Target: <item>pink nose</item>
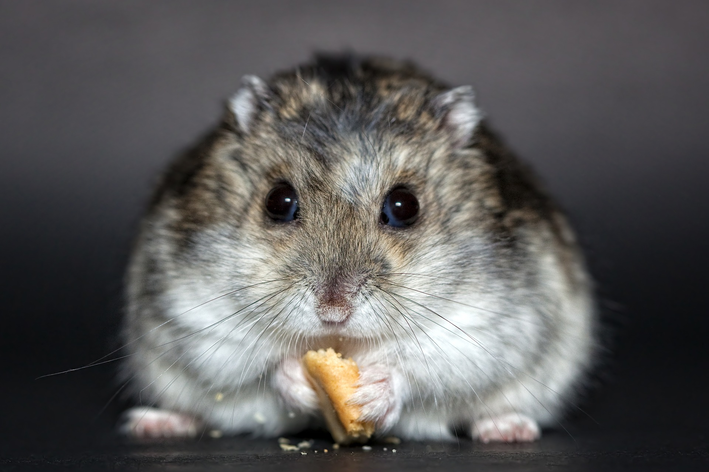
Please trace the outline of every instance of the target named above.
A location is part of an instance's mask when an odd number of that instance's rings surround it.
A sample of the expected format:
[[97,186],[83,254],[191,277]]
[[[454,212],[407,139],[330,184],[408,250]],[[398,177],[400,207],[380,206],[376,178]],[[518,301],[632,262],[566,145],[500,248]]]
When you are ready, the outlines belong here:
[[352,301],[354,294],[351,287],[337,279],[333,282],[328,284],[317,294],[316,313],[324,323],[333,324],[340,324],[345,322],[351,315],[353,311]]
[[318,305],[316,311],[320,319],[327,324],[341,324],[347,321],[352,312],[351,306],[340,306]]

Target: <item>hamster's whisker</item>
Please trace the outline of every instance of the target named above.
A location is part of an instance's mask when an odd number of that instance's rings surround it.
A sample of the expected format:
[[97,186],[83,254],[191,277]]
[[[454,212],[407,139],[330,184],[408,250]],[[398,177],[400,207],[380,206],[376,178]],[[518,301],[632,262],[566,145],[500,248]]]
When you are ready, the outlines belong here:
[[[264,378],[267,374],[266,365],[263,365],[260,373],[258,376],[258,382],[256,390],[256,394],[257,396],[261,386],[262,380],[264,380],[264,395],[266,391],[265,388],[265,382]],[[196,405],[200,405],[205,401],[209,394],[215,386],[216,382],[212,382],[205,392],[201,395],[199,399],[197,400]],[[223,345],[223,341],[227,339],[231,335],[231,331],[222,338],[222,344],[215,350],[210,355],[201,365],[203,365],[213,357],[216,353]],[[271,343],[271,348],[266,358],[270,358],[270,355],[276,343]],[[226,367],[227,361],[225,361],[220,369],[221,371]],[[210,411],[214,409],[216,405],[215,403],[212,403]],[[202,437],[206,429],[202,431]],[[263,346],[259,346],[259,353],[261,348]],[[267,339],[271,340],[270,339],[270,333]],[[241,382],[239,385],[241,386]]]
[[[281,345],[287,345],[285,352],[289,352],[290,346],[294,338],[298,335],[298,331],[293,331],[288,334],[280,333],[281,335],[280,339],[272,340],[276,342],[271,342],[271,348],[267,354],[266,359],[270,359],[272,353],[278,342],[283,340],[287,338],[287,343],[281,343]],[[268,363],[264,363],[262,366],[261,372],[259,375],[259,381],[257,387],[257,396],[260,389],[262,377],[266,377],[270,373],[268,369],[274,366]],[[265,396],[267,392],[266,380],[264,378],[263,395]]]
[[[401,325],[396,318],[392,316],[392,320],[399,324],[402,328],[416,344],[421,354],[421,358],[426,367],[428,373],[431,377],[435,377],[434,376],[428,361],[428,357],[424,354],[423,348],[407,316],[396,306],[386,297],[384,297],[385,301],[397,312],[400,314],[408,326],[409,328],[408,333],[406,328]],[[422,398],[421,403],[425,410]],[[440,381],[440,376],[436,375]]]
[[[104,406],[99,413],[99,416],[125,387],[137,376],[137,371],[135,374],[125,381],[121,387],[118,390],[109,400]],[[204,330],[200,330],[197,332],[195,332],[177,339],[169,341],[165,343],[153,346],[147,350],[152,350],[172,344],[177,341],[182,340],[194,335]],[[152,360],[146,364],[146,367],[152,364],[171,351],[180,346],[176,343],[174,346],[166,350],[160,354]],[[158,378],[170,369],[173,366],[169,366]],[[230,317],[244,310],[242,309],[230,315]],[[138,353],[133,354],[124,356],[122,357],[125,358],[133,356]],[[218,323],[215,323],[211,326],[212,330]],[[149,385],[155,382],[158,379],[156,378]],[[105,361],[102,363],[107,363],[111,361]],[[140,393],[141,392],[145,389],[141,389]],[[192,342],[192,339],[188,340]],[[179,360],[182,356],[177,359]],[[153,401],[153,406],[155,403]],[[181,373],[177,376],[181,375]]]
[[292,286],[290,286],[276,292],[268,294],[250,303],[233,313],[211,324],[183,336],[174,339],[157,346],[155,347],[159,347],[171,344],[199,334],[204,331],[219,325],[235,317],[248,308],[259,303],[249,314],[251,314],[258,308],[270,299],[287,290]]
[[[251,319],[247,316],[241,320],[226,334],[208,348],[205,351],[200,357],[214,348],[218,343],[218,346],[213,350],[209,356],[202,360],[198,367],[199,369],[206,364],[216,353],[222,347],[224,343],[233,333],[233,332],[249,319]],[[248,315],[252,315],[261,307],[267,303],[272,298],[289,289],[291,287],[286,287],[283,291],[277,292],[267,297],[258,305],[252,308]],[[253,321],[249,323],[251,327],[255,326],[258,322],[260,318],[255,314]],[[213,382],[202,397],[204,397],[210,392],[214,385]],[[189,364],[187,364],[178,375],[178,377],[184,373],[189,366]],[[223,364],[220,370],[223,370],[231,356],[223,363]],[[175,401],[178,400],[184,391],[184,387],[177,396]]]
[[[261,304],[253,308],[249,314],[251,314],[260,306],[267,302],[271,297],[276,295],[281,292],[277,292],[270,297],[267,295],[253,303],[246,306],[234,313],[204,328],[189,334],[154,347],[155,348],[171,344],[184,339],[191,337],[208,329],[212,330],[221,323],[234,317],[234,316],[260,300],[262,300]],[[170,382],[160,391],[151,404],[154,406],[159,400],[167,389],[188,369],[191,364],[198,360],[218,343],[223,342],[223,338],[213,344],[201,354],[192,360],[186,365],[182,369],[171,382]],[[186,350],[183,354],[147,385],[138,392],[142,402],[142,392],[151,385],[153,384],[176,364],[187,352]],[[180,345],[176,345],[169,349],[148,364],[147,365],[151,364],[168,352]],[[243,318],[229,334],[248,319],[248,316]],[[184,391],[184,386],[175,400],[176,402]],[[187,341],[190,342],[197,338],[194,338]],[[200,364],[204,365],[204,361]]]
[[[246,373],[257,356],[254,356],[254,350],[250,348],[252,344],[258,343],[265,332],[267,335],[266,341],[270,339],[274,332],[267,333],[268,329],[271,325],[290,304],[292,309],[288,312],[287,319],[296,310],[300,309],[300,305],[305,297],[303,294],[296,305],[291,305],[294,298],[294,295],[290,295],[290,302],[284,304],[283,308],[275,315],[273,317],[269,323],[262,331],[255,341],[245,348],[242,352],[251,351],[249,357],[243,367],[237,384],[237,391],[243,387],[243,378]],[[234,401],[232,409],[232,414],[231,423],[234,424],[234,419],[236,404]],[[260,353],[260,352],[263,347],[263,342],[258,348],[256,354]],[[236,347],[229,357],[233,356],[237,349]],[[271,350],[272,350],[276,343],[272,343]],[[248,335],[248,332],[245,336],[245,339]],[[259,377],[259,385],[261,379]],[[265,368],[265,365],[262,370]]]
[[[508,369],[507,371],[539,404],[552,417],[551,413],[547,408],[512,371],[516,371],[527,377],[561,398],[561,394],[544,383],[515,367],[508,362],[500,358],[494,354],[483,344],[464,330],[441,315],[433,310],[407,297],[397,294],[397,296],[417,305],[439,317],[462,333],[482,349],[496,361],[503,365]],[[556,422],[575,442],[575,439],[557,418]],[[575,408],[583,412],[576,404],[569,403]]]
[[385,278],[386,283],[390,285],[412,291],[429,297],[434,298],[463,306],[477,310],[482,311],[502,317],[523,321],[532,322],[532,320],[528,320],[514,316],[515,314],[499,312],[485,308],[479,307],[438,295],[433,294],[417,289],[395,283]]
[[[420,342],[411,324],[411,321],[421,329],[419,325],[410,317],[405,314],[402,310],[407,310],[399,303],[401,309],[396,307],[392,302],[393,298],[387,296],[384,291],[384,298],[390,306],[399,313],[406,322],[420,351],[422,360],[426,366],[428,375],[432,378],[436,377],[440,383],[441,378],[436,370],[432,370],[430,366],[428,357],[424,352]],[[419,395],[422,408],[425,412],[426,410],[423,398],[419,388]],[[438,398],[435,389],[433,390],[434,404],[438,406]],[[393,317],[391,318],[396,321],[397,320]],[[424,331],[424,334],[428,335]]]
[[[259,336],[259,338],[265,334],[267,335],[266,340],[270,342],[272,337],[280,333],[275,329],[268,333],[268,328],[276,321],[286,308],[290,306],[290,309],[287,314],[285,319],[281,321],[281,325],[286,322],[294,312],[300,309],[300,305],[305,297],[302,293],[296,304],[292,304],[295,298],[295,295],[291,295],[289,301],[285,303],[282,309],[276,314],[268,325],[267,325]],[[253,362],[257,357],[252,350],[251,353],[251,360],[247,359],[248,364],[242,371],[242,375],[245,370],[247,372]],[[268,359],[276,344],[276,343],[271,343],[271,348],[266,358]],[[262,344],[258,349],[257,355],[262,348],[264,343],[260,343]]]
[[453,276],[448,277],[441,275],[435,275],[419,273],[409,272],[390,272],[385,275],[388,276],[397,276],[418,277],[434,279],[438,279],[458,285],[462,285],[463,282],[468,282],[468,280]]
[[[415,292],[433,298],[452,303],[476,310],[492,314],[498,316],[514,320],[518,322],[523,322],[527,324],[541,328],[545,328],[545,325],[532,319],[521,317],[509,312],[501,312],[480,307],[431,293],[392,282],[384,277],[383,278],[387,284]],[[561,331],[565,333],[567,331]]]
[[[248,338],[250,332],[255,328],[259,321],[263,320],[268,315],[268,309],[262,316],[258,317],[256,321],[252,323],[248,330],[238,344],[234,346],[232,352],[223,363],[221,369],[225,368],[232,358],[237,352],[247,352],[251,346],[258,342],[258,341],[268,327],[273,323],[273,318],[268,324],[266,328],[264,328],[258,338],[250,342],[251,343],[242,350],[241,347],[243,341]],[[289,296],[287,294],[278,299],[274,305],[277,305]],[[242,387],[241,378],[237,384],[237,389]],[[283,291],[284,292],[291,288],[296,283],[292,284]]]
[[[499,434],[499,428],[495,421],[490,408],[484,400],[480,396],[474,387],[472,386],[459,367],[452,364],[448,358],[448,353],[440,347],[440,345],[424,330],[422,326],[411,317],[412,320],[430,340],[441,353],[448,364],[453,368],[458,371],[460,377],[469,387],[488,412]],[[483,374],[492,384],[492,379],[489,374],[465,353],[456,346],[450,343],[449,348],[453,348],[457,351]],[[448,329],[416,310],[410,309],[414,314],[443,328]],[[512,403],[504,392],[502,392],[503,397],[517,415],[519,415]],[[396,301],[396,294],[384,291],[385,293]],[[408,307],[406,311],[410,314]],[[397,301],[402,307],[401,302]]]
[[[57,375],[64,373],[76,371],[107,364],[140,355],[136,352],[134,353],[128,354],[98,362],[78,368],[72,369],[68,371],[45,375],[37,378],[36,380],[46,377]],[[199,330],[169,341],[146,348],[147,351],[152,351],[189,338],[207,329],[212,328],[224,321],[228,320],[229,317],[227,317],[213,324]],[[158,358],[165,354],[171,350],[179,347],[176,345],[164,352]],[[232,317],[240,313],[241,310],[229,315]],[[151,361],[148,365],[155,361]]]
[[393,317],[387,316],[386,311],[379,300],[375,298],[375,299],[382,309],[381,310],[377,310],[372,303],[371,297],[365,295],[365,300],[369,305],[373,312],[386,324],[389,329],[390,335],[387,339],[393,339],[397,346],[395,353],[397,356],[400,367],[404,365],[403,361],[399,354],[404,352],[399,341],[397,334],[394,328],[389,321]]
[[[289,303],[286,303],[272,318],[267,325],[261,332],[257,338],[250,344],[252,345],[247,346],[246,351],[251,351],[246,361],[247,362],[242,369],[238,384],[241,385],[243,378],[245,374],[251,366],[256,356],[254,357],[255,351],[250,349],[251,346],[257,344],[275,321],[288,307]],[[292,302],[295,296],[290,295],[290,302]],[[289,310],[289,315],[293,313],[294,307]],[[255,352],[260,352],[261,347]]]
[[[217,322],[211,324],[194,332],[163,344],[166,345],[191,337],[208,329],[212,330],[217,326],[227,320],[232,318],[241,312],[262,300],[261,306],[271,298],[288,289],[287,288],[265,296],[245,306],[228,316],[223,318]],[[197,356],[190,360],[174,377],[154,398],[150,405],[154,406],[171,386],[176,382],[193,363],[197,361],[223,340],[219,339]],[[156,377],[147,385],[141,389],[138,393],[140,401],[142,402],[142,392],[153,384],[167,372],[175,366],[179,360],[189,351],[185,350],[175,361]],[[180,397],[184,390],[183,387],[175,401]],[[243,323],[249,317],[246,317],[239,322],[239,324]],[[253,308],[250,314],[254,312],[259,306]],[[164,352],[169,352],[171,349]]]
[[[394,321],[406,334],[410,336],[402,325],[392,316],[391,316],[378,298],[375,299],[381,308],[381,311],[375,309],[368,297],[365,297],[374,312],[378,314],[383,321],[387,324],[397,345],[397,350],[395,351],[400,366],[404,366],[405,364],[400,356],[406,352],[402,348],[395,330],[393,326],[389,321]],[[425,411],[425,406],[423,398],[421,386],[420,386],[416,377],[413,377],[422,407]],[[406,369],[402,369],[407,378],[407,383],[412,384],[411,379]]]
[[[143,388],[137,392],[139,404],[142,405],[142,395],[143,391],[159,379],[164,374],[178,362],[186,353],[183,353],[168,367],[147,385]],[[123,385],[119,389],[109,400],[104,406],[101,411],[105,411],[104,410],[123,388],[127,385],[137,376],[137,371],[132,377],[125,381]],[[147,366],[151,365],[165,355],[174,349],[178,347],[177,345],[166,350],[145,365]],[[154,403],[150,404],[154,406]]]
[[[476,397],[487,411],[495,427],[501,435],[500,430],[489,406],[480,396],[477,391],[466,377],[458,366],[454,366],[448,358],[449,354],[428,334],[422,325],[415,320],[412,316],[408,316],[398,309],[396,310],[405,318],[407,318],[416,325],[442,355],[441,357],[450,367],[459,374],[459,376],[471,390]],[[490,376],[474,361],[466,354],[461,351],[457,346],[452,345],[450,346],[462,355],[484,375],[491,381]],[[400,307],[410,315],[409,308],[406,307],[396,298],[395,294],[382,290],[387,297],[399,304]],[[503,396],[514,412],[518,415],[519,414],[503,391]],[[414,314],[430,321],[430,319],[416,310],[412,310]],[[440,375],[436,375],[440,383],[443,384]],[[434,392],[434,401],[437,401]],[[387,300],[390,304],[392,302]]]
[[[387,279],[386,283],[408,290],[409,290],[431,297],[447,301],[475,309],[488,312],[495,315],[502,316],[520,321],[526,321],[535,325],[540,325],[531,320],[527,320],[523,318],[515,317],[507,313],[503,313],[483,308],[477,307],[472,305],[436,295],[392,282]],[[497,358],[475,338],[471,337],[471,335],[441,315],[435,312],[429,308],[409,298],[405,297],[403,298],[422,307],[438,316],[463,333],[482,348],[496,360],[505,364],[515,370],[521,370],[508,363]],[[521,373],[559,397],[563,397],[560,393],[550,387],[537,379],[522,371]],[[575,403],[569,402],[570,406],[587,416],[593,421],[596,422],[594,418]],[[393,296],[393,292],[386,292],[392,294]]]
[[[122,384],[117,390],[109,399],[94,417],[94,421],[95,420],[100,417],[103,413],[108,407],[129,384],[138,376],[137,370],[135,373],[122,383]],[[170,351],[176,348],[178,346],[173,346],[172,348],[168,349],[163,352],[158,356],[146,364],[146,366],[152,365],[155,362],[160,358],[165,355]],[[134,354],[123,357],[125,358],[129,357],[136,354]],[[103,363],[109,362],[108,360]]]
[[[372,303],[371,298],[367,295],[365,295],[364,298],[369,305],[373,312],[385,323],[386,323],[390,334],[386,336],[389,340],[393,339],[397,346],[395,353],[397,357],[399,365],[402,366],[404,365],[403,361],[400,356],[400,353],[403,353],[398,337],[392,325],[388,322],[387,316],[383,316],[383,313],[376,309]],[[381,307],[381,302],[378,300],[376,300],[380,305]],[[404,372],[407,376],[408,381],[408,373]],[[387,361],[388,363],[388,356]]]
[[[456,369],[460,375],[460,378],[464,380],[466,384],[470,387],[474,394],[489,412],[492,412],[489,407],[479,395],[475,389],[463,374],[460,367],[454,367],[447,358],[447,354],[433,338],[428,333],[421,324],[414,320],[414,316],[410,316],[411,319],[444,356],[443,357],[451,367]],[[397,298],[395,294],[390,292],[385,292],[393,300],[394,300],[411,315],[412,312],[420,317],[437,325],[445,329],[443,326],[416,310],[410,308],[406,308]],[[492,379],[489,374],[465,353],[456,346],[452,344],[448,347],[455,349],[457,351],[483,374],[492,384]],[[501,393],[513,411],[516,411],[514,407],[504,392]],[[493,423],[497,426],[493,419]]]
[[[384,330],[382,331],[381,336],[376,336],[372,335],[377,343],[377,349],[381,351],[384,355],[384,362],[388,370],[393,366],[390,362],[390,354],[389,350],[384,348],[389,344],[396,344],[399,349],[400,349],[397,338],[391,327],[387,322],[388,331]],[[379,318],[383,319],[381,314],[372,304],[369,297],[365,297],[365,300],[374,314]],[[395,366],[401,366],[401,361],[399,354],[398,349],[394,349],[394,353],[396,357],[393,362]],[[386,319],[384,319],[385,323]]]
[[97,359],[83,366],[43,375],[36,377],[35,380],[71,373],[98,366],[124,359],[133,355],[126,355],[106,360],[109,357],[117,353],[148,335],[154,331],[172,322],[180,317],[204,306],[245,289],[252,288],[257,286],[280,281],[286,279],[273,279],[232,290],[223,294],[210,299],[175,316],[152,328],[144,333]]
[[[262,307],[268,302],[274,298],[290,289],[295,284],[292,284],[287,287],[267,297],[250,311],[248,315],[253,315],[256,311]],[[220,343],[223,344],[227,339],[231,337],[236,330],[248,319],[246,317],[238,323],[227,333],[221,338]],[[251,329],[263,318],[256,315],[253,321],[249,326],[249,330],[245,336],[247,336]],[[233,352],[224,362],[219,370],[223,370],[233,355]],[[217,349],[221,349],[221,345]],[[275,303],[280,303],[280,299],[279,301]]]
[[[427,292],[392,282],[385,277],[381,278],[388,284],[400,288],[413,291],[429,297],[434,298],[470,308],[517,321],[541,328],[545,328],[545,325],[532,319],[516,316],[513,313],[496,311],[462,302],[449,298]],[[579,337],[579,335],[575,335],[565,330],[558,330],[561,332],[569,336]],[[425,276],[422,274],[416,274],[398,273],[400,274]]]
[[[185,315],[214,302],[244,290],[267,284],[284,281],[286,278],[278,278],[252,284],[235,289],[210,299],[172,317],[147,331],[140,336],[133,339],[119,348],[113,351],[113,353],[117,352],[126,347],[136,342],[147,335]],[[112,354],[110,353],[98,360],[100,360]]]

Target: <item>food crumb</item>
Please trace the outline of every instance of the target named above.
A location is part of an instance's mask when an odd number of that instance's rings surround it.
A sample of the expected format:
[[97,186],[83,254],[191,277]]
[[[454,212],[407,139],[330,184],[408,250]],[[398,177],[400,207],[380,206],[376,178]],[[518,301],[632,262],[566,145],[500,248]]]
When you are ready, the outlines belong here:
[[212,430],[209,432],[209,436],[215,439],[221,438],[223,434],[221,430]]
[[279,437],[278,440],[279,444],[289,444],[290,442],[291,441],[287,438],[283,437]]
[[396,453],[397,452],[396,449],[392,449],[392,453]]
[[310,441],[303,441],[297,444],[298,448],[302,448],[305,449],[309,448],[313,445],[313,441],[312,440]]
[[303,455],[307,455],[307,452],[301,451],[300,454]]
[[221,402],[223,400],[224,396],[225,395],[221,392],[218,392],[215,396],[215,398],[214,398],[216,402]]
[[363,445],[365,446],[362,446],[362,449],[366,451],[371,451],[372,449],[372,447],[367,445]]
[[334,450],[338,450],[340,448],[339,444],[335,443],[335,445],[334,443],[332,447]]
[[328,453],[328,449],[324,449],[324,453]]
[[383,440],[383,442],[391,444],[397,444],[397,445],[401,443],[401,441],[398,437],[392,436],[388,436],[390,437],[385,437]]
[[387,451],[388,450],[387,447],[383,447],[383,451]]
[[284,451],[297,451],[298,449],[298,447],[293,445],[285,444],[280,444],[281,449]]

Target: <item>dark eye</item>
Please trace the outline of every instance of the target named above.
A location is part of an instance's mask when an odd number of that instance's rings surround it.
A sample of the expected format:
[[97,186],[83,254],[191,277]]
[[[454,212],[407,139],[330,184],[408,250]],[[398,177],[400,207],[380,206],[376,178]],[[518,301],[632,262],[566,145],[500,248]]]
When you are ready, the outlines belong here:
[[297,195],[292,186],[286,183],[280,183],[270,190],[266,198],[265,206],[268,216],[275,221],[280,222],[288,222],[292,221],[298,217],[298,204]]
[[413,224],[417,220],[419,212],[419,204],[417,198],[411,191],[404,187],[397,187],[390,192],[385,199],[380,218],[381,223],[395,227],[407,227]]

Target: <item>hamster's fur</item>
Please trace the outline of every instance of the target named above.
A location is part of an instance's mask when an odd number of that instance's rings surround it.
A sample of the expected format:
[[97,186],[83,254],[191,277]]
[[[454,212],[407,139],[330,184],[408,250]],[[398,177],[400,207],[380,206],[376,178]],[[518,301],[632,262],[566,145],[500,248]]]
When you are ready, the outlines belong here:
[[[356,361],[361,369],[360,389],[353,401],[362,406],[363,419],[376,421],[379,433],[409,439],[450,439],[460,427],[481,441],[529,441],[539,437],[540,426],[553,426],[577,389],[594,351],[594,299],[584,260],[566,219],[530,173],[487,127],[468,87],[450,88],[410,64],[379,58],[323,57],[265,81],[249,75],[227,105],[223,120],[197,147],[174,161],[165,174],[143,220],[127,274],[127,310],[123,333],[128,355],[122,373],[141,405],[126,412],[123,430],[137,436],[193,436],[208,428],[228,434],[246,433],[274,437],[321,424],[316,396],[305,378],[299,360],[307,350],[331,347]],[[387,195],[399,187],[414,195],[419,204],[416,222],[404,227],[392,226],[381,216]],[[291,221],[275,221],[266,210],[266,196],[277,185],[286,185],[297,193],[297,212]]]

